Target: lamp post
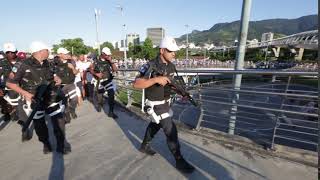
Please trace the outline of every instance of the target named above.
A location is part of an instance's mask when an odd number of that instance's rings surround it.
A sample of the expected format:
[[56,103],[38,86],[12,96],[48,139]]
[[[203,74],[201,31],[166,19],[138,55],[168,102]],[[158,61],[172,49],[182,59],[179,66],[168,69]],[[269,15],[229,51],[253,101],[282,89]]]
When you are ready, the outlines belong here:
[[101,54],[100,45],[99,38],[99,34],[98,23],[99,17],[101,14],[101,10],[95,9],[94,8],[95,16],[96,30],[96,41],[99,55]]
[[[126,33],[126,24],[123,24],[124,41],[124,62],[126,70],[127,68],[127,55],[126,48],[127,48],[126,44],[127,40]],[[123,16],[124,18],[124,14],[123,10],[124,10],[123,6],[119,5],[117,5],[116,8],[120,10],[122,18]]]
[[189,44],[188,40],[189,42],[188,37],[188,30],[189,26],[187,23],[185,26],[187,30],[186,39],[186,59],[189,59],[188,48],[189,48]]

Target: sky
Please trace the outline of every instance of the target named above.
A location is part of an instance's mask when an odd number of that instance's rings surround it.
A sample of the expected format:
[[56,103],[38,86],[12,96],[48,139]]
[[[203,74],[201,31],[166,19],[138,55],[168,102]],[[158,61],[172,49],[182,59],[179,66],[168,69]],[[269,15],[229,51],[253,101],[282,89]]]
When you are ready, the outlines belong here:
[[[95,8],[101,10],[100,20],[98,20],[99,38],[101,42],[109,41],[110,42],[118,41],[124,37],[125,33],[138,33],[142,42],[146,37],[146,29],[150,27],[163,27],[168,35],[174,37],[179,37],[184,34],[189,33],[193,30],[205,30],[210,29],[215,23],[231,22],[239,20],[241,15],[242,0],[138,0],[1,0],[1,7],[0,16],[1,20],[0,33],[0,40],[1,50],[3,44],[7,42],[13,42],[19,50],[26,51],[32,41],[39,40],[45,42],[50,46],[53,44],[59,44],[61,39],[75,38],[79,37],[83,39],[86,45],[93,46],[96,39],[96,28],[94,12]],[[253,21],[276,18],[284,18],[291,19],[318,13],[318,0],[252,0],[250,20]],[[123,15],[119,9],[119,5],[123,7]],[[125,31],[122,24],[126,25]],[[190,26],[187,29],[186,24]]]

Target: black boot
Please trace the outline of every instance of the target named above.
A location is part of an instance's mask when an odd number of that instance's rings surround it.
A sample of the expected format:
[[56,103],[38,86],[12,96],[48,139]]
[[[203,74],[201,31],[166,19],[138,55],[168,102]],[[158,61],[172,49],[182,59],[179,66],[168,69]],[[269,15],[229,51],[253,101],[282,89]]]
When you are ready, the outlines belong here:
[[32,139],[32,129],[31,131],[28,127],[28,129],[25,130],[27,131],[22,132],[22,142],[28,141]]
[[47,143],[44,143],[43,148],[43,153],[46,154],[51,153],[52,152],[52,148],[50,143],[49,142],[45,142]]
[[71,113],[67,111],[67,113],[66,111],[64,115],[65,123],[68,124],[71,122]]
[[181,171],[185,173],[191,173],[193,172],[195,168],[185,160],[184,159],[182,156],[180,159],[176,159],[176,168]]
[[61,153],[61,154],[65,155],[71,152],[71,146],[69,150],[66,146],[65,148],[63,141],[62,143],[58,143],[57,141],[57,147],[56,151],[57,153]]
[[4,121],[6,121],[6,122],[11,120],[11,117],[9,113],[7,114],[5,114],[4,117]]
[[108,117],[110,117],[114,119],[117,119],[119,117],[113,112],[109,112],[108,115]]
[[152,156],[156,154],[156,150],[155,152],[151,147],[149,143],[142,143],[140,148],[139,151],[148,155]]
[[72,110],[71,109],[70,114],[72,118],[72,119],[76,119],[78,117],[75,111],[76,110]]

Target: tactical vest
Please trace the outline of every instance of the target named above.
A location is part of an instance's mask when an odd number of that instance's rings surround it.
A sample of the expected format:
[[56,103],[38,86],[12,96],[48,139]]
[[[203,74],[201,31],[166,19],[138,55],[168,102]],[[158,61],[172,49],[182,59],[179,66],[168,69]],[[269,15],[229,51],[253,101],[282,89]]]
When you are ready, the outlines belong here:
[[[153,78],[157,76],[159,76],[159,71],[162,75],[169,76],[173,76],[175,72],[175,68],[173,64],[171,63],[167,65],[160,63],[160,59],[158,56],[157,58],[148,62],[149,66],[147,73],[147,76],[151,78]],[[154,101],[158,101],[170,98],[170,95],[173,93],[168,85],[162,86],[158,84],[155,84],[145,89],[146,97],[147,98],[150,100]]]
[[70,84],[74,83],[75,77],[74,72],[73,74],[72,68],[71,70],[68,66],[68,63],[72,63],[69,60],[66,62],[65,63],[60,60],[58,60],[58,63],[57,61],[55,71],[56,75],[60,77],[62,81],[62,84]]
[[25,69],[24,77],[22,79],[20,83],[20,86],[25,90],[32,93],[35,93],[37,87],[42,84],[46,84],[49,82],[53,81],[53,74],[50,70],[49,64],[47,60],[43,61],[42,65],[35,59],[32,57],[28,59],[27,59],[22,62],[23,64],[19,67],[21,68],[22,66],[26,66]]
[[99,73],[103,73],[103,75],[102,79],[113,79],[112,71],[112,67],[109,61],[103,61],[99,59],[97,60],[96,61],[94,65],[94,72]]
[[9,62],[10,61],[6,59],[2,59],[1,61],[0,59],[0,64],[1,72],[0,77],[1,75],[1,79],[6,80],[9,76],[9,75],[12,70],[13,65]]

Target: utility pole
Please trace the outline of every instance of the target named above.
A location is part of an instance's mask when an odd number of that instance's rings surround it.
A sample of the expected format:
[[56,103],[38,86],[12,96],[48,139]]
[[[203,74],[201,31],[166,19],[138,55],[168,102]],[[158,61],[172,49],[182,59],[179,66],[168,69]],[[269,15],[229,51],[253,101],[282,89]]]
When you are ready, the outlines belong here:
[[[126,24],[123,24],[124,41],[124,48],[123,46],[124,50],[124,59],[125,69],[127,69],[127,54],[126,50],[127,46],[126,45],[127,41],[126,32]],[[122,18],[124,18],[124,9],[122,5],[117,5],[119,6],[115,6],[120,10]]]
[[95,13],[95,17],[96,29],[96,42],[99,55],[101,54],[100,45],[99,36],[99,32],[98,23],[99,17],[101,14],[101,10],[95,9],[94,8]]
[[[245,51],[247,38],[249,22],[251,8],[251,4],[252,0],[243,0],[242,10],[240,31],[238,39],[239,39],[239,44],[237,48],[236,62],[235,66],[235,70],[243,70],[244,62]],[[239,93],[236,91],[240,89],[242,77],[242,74],[236,74],[233,79],[233,90],[234,88],[235,92],[233,95],[232,104],[233,104],[230,111],[230,116],[228,133],[232,135],[234,134],[234,133],[236,122],[237,105],[239,98]]]
[[188,34],[189,34],[188,30],[189,26],[187,23],[185,26],[187,30],[186,39],[186,57],[187,61],[189,58],[188,50],[189,46]]

